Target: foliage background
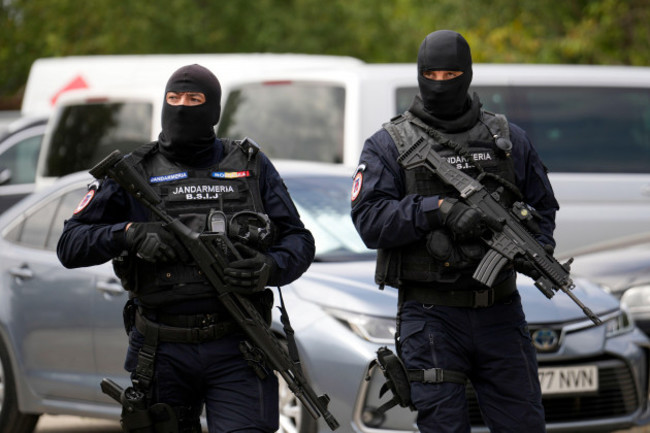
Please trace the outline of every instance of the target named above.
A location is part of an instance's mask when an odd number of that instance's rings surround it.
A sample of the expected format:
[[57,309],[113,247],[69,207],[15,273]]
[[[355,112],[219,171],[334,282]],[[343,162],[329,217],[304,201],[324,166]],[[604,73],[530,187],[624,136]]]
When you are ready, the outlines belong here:
[[466,37],[471,45],[475,62],[502,63],[553,63],[650,65],[650,0],[409,0],[23,0],[0,0],[0,109],[18,108],[30,66],[38,57],[108,54],[274,52],[290,52],[355,56],[368,62],[415,62],[420,41],[430,32],[442,28],[457,30]]

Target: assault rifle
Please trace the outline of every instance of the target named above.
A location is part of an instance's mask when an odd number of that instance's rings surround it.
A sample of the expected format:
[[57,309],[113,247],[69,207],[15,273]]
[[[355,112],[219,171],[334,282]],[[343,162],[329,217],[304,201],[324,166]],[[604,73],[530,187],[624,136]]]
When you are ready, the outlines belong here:
[[196,233],[178,219],[172,217],[157,206],[161,202],[161,198],[134,167],[135,163],[131,155],[124,155],[117,149],[90,170],[90,174],[99,180],[107,176],[113,179],[166,224],[167,229],[174,233],[186,248],[208,281],[218,294],[220,300],[232,316],[256,347],[260,349],[268,365],[280,374],[292,391],[312,417],[318,419],[321,415],[332,431],[340,425],[327,408],[330,398],[325,394],[317,396],[305,378],[298,362],[294,361],[277,337],[273,334],[256,308],[247,298],[230,290],[224,280],[223,269],[229,264],[229,257],[242,258],[225,233],[217,232]]
[[[552,298],[557,290],[563,291],[579,306],[587,317],[596,325],[602,324],[601,320],[570,291],[575,287],[570,275],[570,260],[564,264],[559,263],[552,254],[548,253],[525,227],[524,222],[532,217],[529,208],[522,202],[516,202],[511,210],[503,207],[493,195],[477,180],[454,167],[438,154],[424,138],[420,137],[415,143],[398,157],[398,162],[405,170],[423,166],[434,173],[443,181],[457,190],[464,202],[481,213],[485,219],[487,226],[492,233],[491,237],[482,239],[491,248],[481,261],[473,275],[474,279],[490,287],[502,268],[517,257],[524,257],[540,275],[535,282],[536,287],[548,298]],[[438,133],[434,138],[439,142],[450,141]]]

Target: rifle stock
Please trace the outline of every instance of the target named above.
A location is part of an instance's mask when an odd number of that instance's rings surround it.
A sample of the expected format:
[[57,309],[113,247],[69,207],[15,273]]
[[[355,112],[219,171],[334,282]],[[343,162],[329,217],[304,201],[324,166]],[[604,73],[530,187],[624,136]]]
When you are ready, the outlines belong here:
[[[478,281],[491,287],[496,277],[505,265],[519,256],[526,258],[541,275],[535,282],[536,287],[549,299],[553,297],[554,291],[560,290],[567,294],[582,310],[585,315],[596,325],[602,324],[601,320],[570,291],[575,287],[570,275],[569,268],[570,261],[562,265],[542,247],[521,222],[530,217],[527,207],[522,203],[515,203],[512,209],[505,209],[480,182],[449,164],[422,136],[414,144],[399,156],[398,163],[405,169],[411,169],[422,166],[434,173],[443,181],[456,189],[465,203],[479,211],[484,217],[493,236],[481,239],[491,248],[479,264],[473,276]],[[448,140],[441,135],[433,137],[439,141]]]
[[173,218],[157,206],[161,201],[160,197],[135,168],[130,155],[123,156],[117,149],[89,171],[98,180],[108,175],[164,222],[169,230],[175,233],[192,257],[203,274],[218,294],[219,298],[241,328],[256,346],[262,350],[270,366],[280,374],[294,394],[313,418],[318,419],[321,415],[331,430],[339,428],[339,423],[327,409],[329,398],[326,394],[318,397],[305,378],[299,365],[295,364],[282,344],[269,328],[253,304],[245,297],[229,290],[224,280],[223,270],[229,262],[227,253],[237,258],[241,258],[239,254],[225,234],[209,232],[200,234],[193,231],[178,219]]

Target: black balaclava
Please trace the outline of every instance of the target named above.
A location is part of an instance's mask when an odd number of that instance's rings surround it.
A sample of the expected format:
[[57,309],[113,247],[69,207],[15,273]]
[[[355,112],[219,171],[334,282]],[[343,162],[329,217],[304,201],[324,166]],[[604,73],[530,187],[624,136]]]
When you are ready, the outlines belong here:
[[[165,90],[165,98],[162,111],[162,131],[159,136],[160,152],[171,160],[198,167],[205,166],[214,160],[216,150],[215,145],[216,136],[213,128],[219,121],[221,109],[221,85],[213,73],[197,64],[182,67],[173,73],[167,83]],[[204,94],[206,99],[203,104],[194,106],[171,105],[166,102],[166,93],[171,92],[200,92]]]
[[[456,32],[447,30],[441,30],[428,34],[419,48],[417,64],[418,70],[418,83],[425,110],[437,117],[443,119],[452,119],[459,116],[469,109],[471,102],[468,91],[472,78],[472,61],[470,48],[463,36]],[[423,72],[428,70],[463,71],[462,75],[449,80],[439,81],[429,80],[423,76]]]

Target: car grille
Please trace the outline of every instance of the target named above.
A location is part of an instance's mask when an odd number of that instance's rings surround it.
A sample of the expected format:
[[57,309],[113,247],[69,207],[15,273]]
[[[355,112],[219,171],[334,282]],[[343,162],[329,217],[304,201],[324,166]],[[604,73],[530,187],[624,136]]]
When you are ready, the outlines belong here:
[[[639,404],[634,380],[631,372],[623,361],[617,360],[607,360],[592,363],[598,365],[599,377],[599,391],[596,395],[573,396],[563,396],[543,397],[543,402],[547,423],[572,422],[608,417],[628,415],[634,412]],[[469,384],[467,391],[471,422],[474,427],[484,425],[473,389]],[[539,365],[543,367],[547,365]]]

